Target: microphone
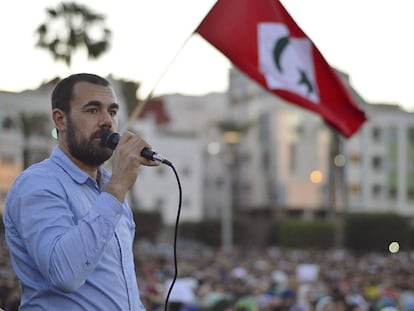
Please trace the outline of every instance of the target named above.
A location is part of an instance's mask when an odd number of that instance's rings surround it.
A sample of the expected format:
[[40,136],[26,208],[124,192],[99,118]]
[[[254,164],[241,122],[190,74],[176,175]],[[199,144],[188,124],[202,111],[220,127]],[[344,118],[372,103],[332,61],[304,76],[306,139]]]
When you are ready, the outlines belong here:
[[[118,133],[110,131],[104,131],[101,135],[101,145],[104,147],[114,150],[118,144],[122,136]],[[145,148],[141,151],[140,155],[148,160],[157,161],[167,165],[172,166],[172,163],[162,156],[156,152],[147,148]]]

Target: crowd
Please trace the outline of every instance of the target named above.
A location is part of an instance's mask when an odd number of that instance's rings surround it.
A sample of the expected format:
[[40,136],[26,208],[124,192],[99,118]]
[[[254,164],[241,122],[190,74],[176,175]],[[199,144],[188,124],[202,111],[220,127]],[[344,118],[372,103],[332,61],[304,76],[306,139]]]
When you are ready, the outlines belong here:
[[18,310],[18,307],[20,299],[20,290],[18,282],[10,263],[8,251],[6,245],[4,238],[4,234],[3,233],[1,238],[0,236],[0,307],[6,311],[13,311]]
[[[414,254],[403,252],[392,254],[352,254],[343,250],[310,251],[306,250],[286,250],[274,247],[263,250],[242,249],[236,248],[231,251],[224,251],[203,246],[198,244],[181,242],[177,250],[177,259],[178,275],[168,299],[169,310],[206,311],[257,311],[369,311],[414,311]],[[137,274],[142,299],[148,311],[164,310],[168,290],[171,289],[171,282],[175,272],[174,257],[172,245],[154,244],[143,241],[137,241],[135,249]],[[7,311],[17,310],[19,298],[19,286],[10,264],[4,241],[0,241],[0,307]]]
[[[275,247],[264,250],[236,249],[229,253],[197,246],[189,245],[178,250],[179,280],[187,284],[187,293],[180,285],[176,295],[172,294],[170,302],[180,305],[182,310],[240,310],[253,311],[257,310],[318,311],[340,311],[344,310],[363,311],[414,311],[414,285],[413,254],[400,252],[396,254],[372,254],[357,255],[341,250],[317,251],[293,250],[283,250]],[[138,263],[141,289],[149,311],[162,309],[165,291],[168,287],[166,281],[172,274],[171,254],[166,253],[165,247],[158,251],[152,245],[142,246],[136,250],[141,250]]]

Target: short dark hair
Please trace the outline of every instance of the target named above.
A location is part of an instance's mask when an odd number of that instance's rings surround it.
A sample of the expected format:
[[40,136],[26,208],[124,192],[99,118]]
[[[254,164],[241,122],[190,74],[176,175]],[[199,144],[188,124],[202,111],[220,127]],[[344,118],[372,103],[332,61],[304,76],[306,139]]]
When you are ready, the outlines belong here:
[[70,102],[72,98],[73,89],[76,83],[81,82],[88,82],[93,84],[105,86],[109,86],[111,84],[106,79],[97,75],[89,73],[81,73],[77,74],[74,74],[67,77],[58,82],[54,89],[52,93],[51,101],[52,105],[52,109],[59,108],[65,113],[70,113]]

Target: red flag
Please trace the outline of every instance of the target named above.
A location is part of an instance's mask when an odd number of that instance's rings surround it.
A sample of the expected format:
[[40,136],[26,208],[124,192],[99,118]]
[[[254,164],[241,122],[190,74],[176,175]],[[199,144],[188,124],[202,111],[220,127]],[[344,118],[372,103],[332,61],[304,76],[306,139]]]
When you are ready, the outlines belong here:
[[312,111],[322,116],[326,122],[334,127],[345,136],[349,137],[359,129],[366,119],[364,113],[359,109],[336,73],[330,66],[312,42],[296,24],[289,14],[278,0],[218,0],[214,6],[198,27],[196,31],[231,60],[233,64],[269,91],[292,103],[296,104]]

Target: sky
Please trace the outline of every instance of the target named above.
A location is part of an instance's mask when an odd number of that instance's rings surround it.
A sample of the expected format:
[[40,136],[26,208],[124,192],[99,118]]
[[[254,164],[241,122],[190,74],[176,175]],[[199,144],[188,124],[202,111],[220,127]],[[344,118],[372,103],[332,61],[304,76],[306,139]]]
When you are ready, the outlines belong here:
[[[56,63],[48,52],[35,47],[34,31],[46,18],[45,7],[56,7],[58,0],[18,0],[14,1],[0,1],[0,90],[16,92],[36,88],[42,83],[58,76],[62,77],[75,72],[92,72],[135,81],[141,84],[139,95],[143,99],[151,92],[158,94],[176,93],[202,95],[211,92],[224,92],[228,85],[228,72],[231,62],[201,37],[192,33],[217,0],[75,0],[106,16],[106,24],[112,31],[112,46],[109,52],[96,61],[88,61],[85,53],[78,52],[70,69],[62,63]],[[406,110],[414,111],[414,29],[413,7],[412,0],[280,0],[296,22],[314,43],[330,65],[348,74],[353,87],[367,102],[400,104]]]

